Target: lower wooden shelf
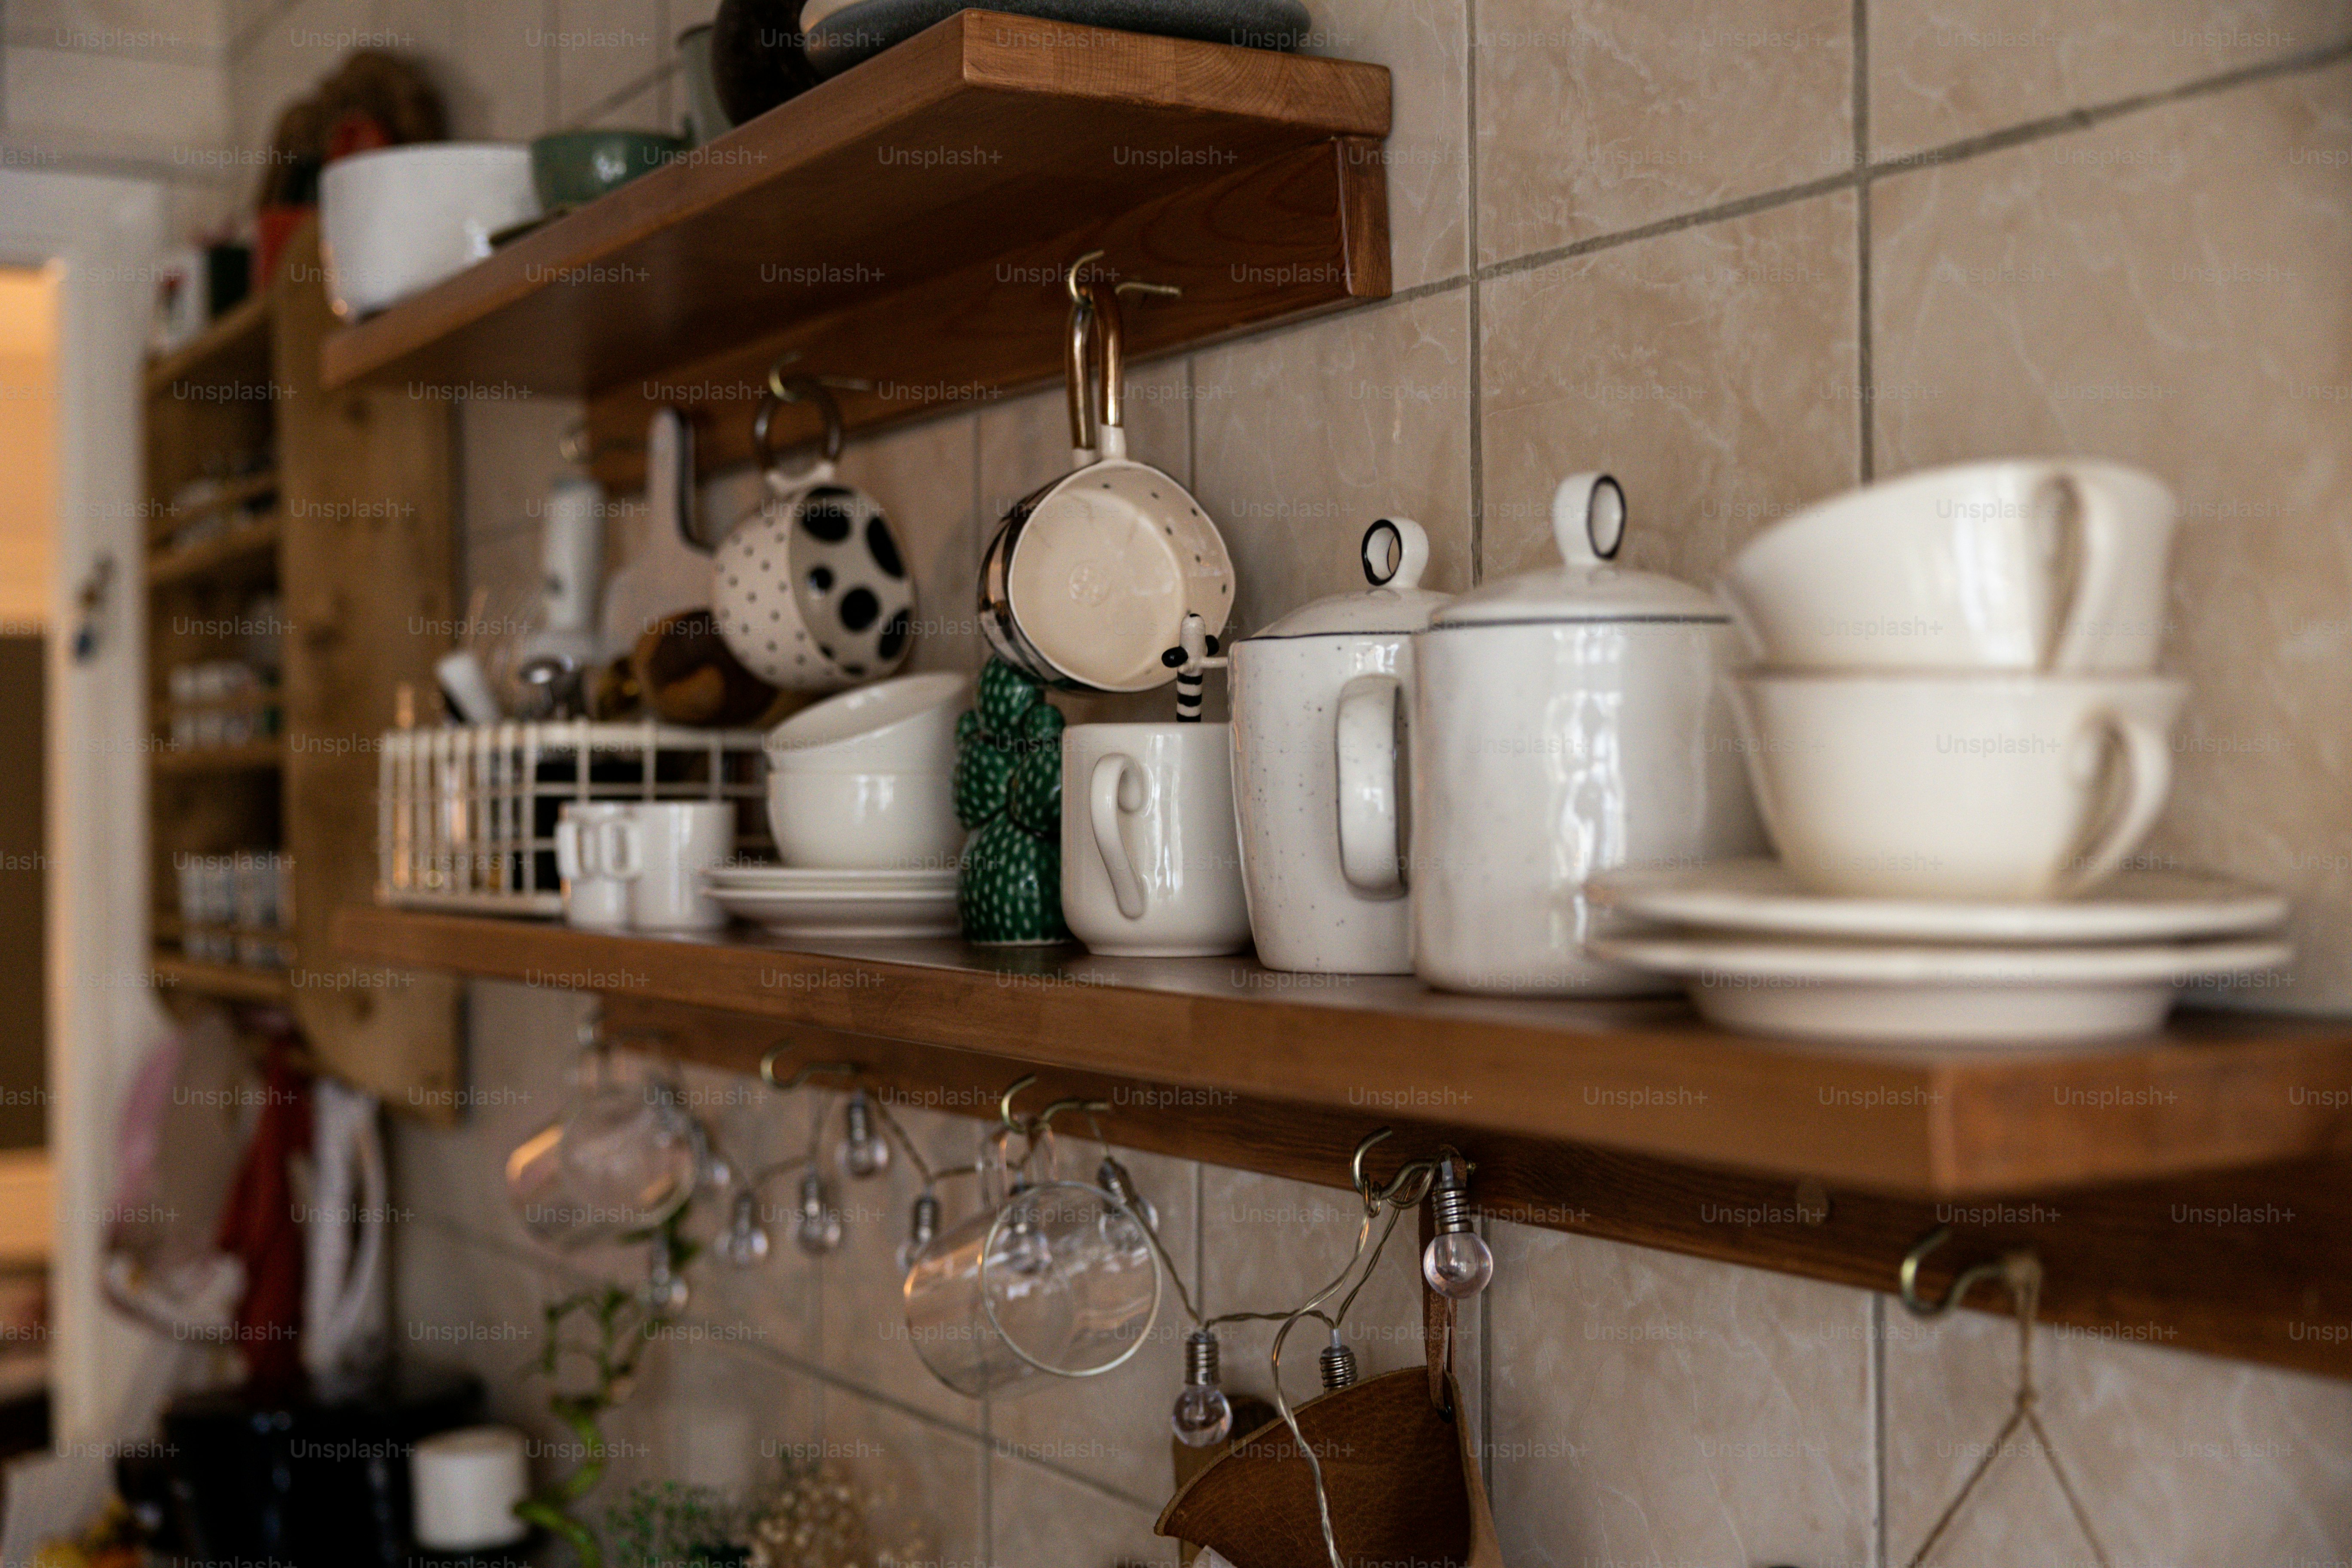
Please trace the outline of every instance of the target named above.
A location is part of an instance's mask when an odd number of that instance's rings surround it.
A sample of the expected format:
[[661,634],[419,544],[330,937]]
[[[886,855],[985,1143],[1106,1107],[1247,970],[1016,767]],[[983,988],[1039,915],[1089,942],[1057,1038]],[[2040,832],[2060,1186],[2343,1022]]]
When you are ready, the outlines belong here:
[[1680,1002],[1550,1002],[1441,995],[1405,977],[1281,974],[1244,959],[1105,960],[1076,949],[982,949],[950,940],[828,942],[796,951],[756,933],[677,939],[588,932],[545,922],[349,908],[338,919],[336,942],[353,954],[399,964],[727,1009],[781,1022],[944,1047],[1223,1094],[1360,1112],[1428,1111],[1449,1124],[1894,1193],[1952,1197],[2181,1174],[2325,1155],[2352,1145],[2352,1025],[2216,1013],[2183,1014],[2165,1034],[2120,1051],[2069,1056],[1865,1059],[1833,1049],[1750,1039],[1705,1026]]
[[1883,1061],[1714,1032],[1677,1003],[1519,1002],[1433,994],[1407,978],[1280,975],[1244,959],[1118,961],[1062,950],[981,949],[947,940],[793,945],[755,933],[671,938],[582,931],[545,922],[349,907],[335,912],[334,941],[347,957],[602,995],[606,1025],[658,1051],[739,1072],[847,1061],[890,1103],[986,1117],[1016,1077],[1038,1075],[1024,1105],[1073,1095],[1107,1103],[1099,1130],[1119,1145],[1344,1188],[1349,1152],[1374,1128],[1395,1130],[1370,1161],[1376,1175],[1449,1141],[1477,1163],[1473,1196],[1486,1216],[1886,1291],[1906,1250],[1938,1226],[1954,1233],[1921,1276],[1937,1292],[1959,1268],[2013,1247],[2032,1247],[2048,1266],[2042,1316],[2068,1331],[2114,1341],[2201,1350],[2352,1378],[2352,1179],[2339,1157],[2352,1140],[2352,1025],[2210,1013],[2180,1015],[2161,1037],[2097,1056]]

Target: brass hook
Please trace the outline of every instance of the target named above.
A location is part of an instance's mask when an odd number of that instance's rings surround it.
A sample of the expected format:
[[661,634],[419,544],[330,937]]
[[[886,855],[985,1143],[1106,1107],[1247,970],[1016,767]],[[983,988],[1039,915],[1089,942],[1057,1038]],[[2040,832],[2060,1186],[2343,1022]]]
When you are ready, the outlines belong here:
[[1400,1208],[1416,1206],[1425,1195],[1437,1170],[1437,1163],[1430,1158],[1405,1162],[1384,1186],[1375,1189],[1364,1171],[1365,1156],[1374,1145],[1393,1135],[1393,1128],[1382,1128],[1362,1139],[1350,1160],[1350,1174],[1357,1190],[1370,1209],[1391,1203]]
[[1927,1258],[1950,1238],[1950,1227],[1943,1225],[1927,1235],[1905,1256],[1898,1271],[1898,1297],[1905,1308],[1916,1316],[1926,1320],[1940,1317],[1958,1308],[1974,1287],[1990,1280],[2017,1280],[2029,1269],[2038,1274],[2040,1262],[2030,1250],[2021,1249],[2006,1254],[1999,1259],[1975,1265],[1959,1273],[1940,1300],[1928,1300],[1918,1292],[1918,1273]]
[[1066,272],[1066,288],[1073,303],[1085,303],[1085,296],[1078,279],[1078,273],[1090,262],[1097,260],[1107,254],[1105,250],[1098,248],[1084,254],[1072,262]]
[[1037,1082],[1037,1075],[1033,1073],[1022,1077],[1008,1087],[1000,1098],[1000,1120],[1003,1129],[1011,1132],[1024,1132],[1026,1129],[1013,1117],[1012,1106],[1018,1094]]
[[1364,1170],[1364,1161],[1370,1149],[1382,1141],[1393,1136],[1393,1129],[1384,1127],[1374,1131],[1360,1141],[1351,1158],[1350,1166],[1351,1177],[1354,1187],[1368,1203],[1372,1201],[1372,1193]]
[[778,1043],[762,1055],[759,1067],[760,1077],[772,1087],[781,1091],[789,1091],[801,1086],[817,1074],[839,1075],[856,1079],[864,1069],[856,1062],[808,1063],[799,1067],[789,1079],[778,1081],[774,1070],[776,1062],[791,1047],[792,1041],[786,1040]]
[[1133,292],[1145,293],[1160,297],[1181,297],[1182,293],[1181,286],[1165,285],[1136,280],[1125,280],[1114,285],[1114,292],[1119,294]]
[[1048,1131],[1055,1117],[1067,1110],[1082,1110],[1091,1114],[1108,1110],[1109,1102],[1074,1097],[1056,1100],[1045,1108],[1035,1119],[1035,1126],[1039,1131]]

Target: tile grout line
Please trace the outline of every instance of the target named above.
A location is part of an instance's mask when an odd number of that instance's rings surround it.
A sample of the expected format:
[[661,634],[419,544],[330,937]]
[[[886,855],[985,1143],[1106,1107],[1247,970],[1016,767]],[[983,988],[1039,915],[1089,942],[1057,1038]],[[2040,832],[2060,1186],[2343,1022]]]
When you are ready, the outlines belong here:
[[1483,286],[1478,278],[1480,237],[1479,212],[1476,16],[1476,0],[1465,0],[1465,259],[1470,269],[1467,305],[1467,370],[1470,395],[1466,401],[1469,506],[1469,583],[1473,587],[1483,582],[1484,552],[1483,395]]
[[1868,87],[1869,50],[1868,0],[1853,0],[1852,15],[1852,116],[1853,137],[1853,166],[1856,174],[1855,215],[1857,298],[1856,335],[1856,414],[1858,428],[1858,483],[1867,483],[1874,477],[1874,356],[1869,91]]
[[2208,96],[2268,79],[2320,69],[2352,57],[2352,38],[2300,54],[2267,61],[2158,91],[2086,107],[1709,206],[1474,268],[1468,279],[1475,284],[1659,237],[1769,210],[1920,168],[1943,166],[2094,127],[2143,110]]

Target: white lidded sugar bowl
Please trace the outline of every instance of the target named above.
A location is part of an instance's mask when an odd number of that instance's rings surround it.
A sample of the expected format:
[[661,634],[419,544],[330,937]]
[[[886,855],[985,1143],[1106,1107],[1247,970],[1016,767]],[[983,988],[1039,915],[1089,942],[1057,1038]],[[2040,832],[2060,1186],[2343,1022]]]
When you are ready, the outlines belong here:
[[1349,881],[1340,858],[1337,721],[1342,693],[1359,677],[1410,678],[1412,637],[1451,596],[1419,587],[1430,554],[1426,533],[1417,522],[1401,518],[1377,521],[1363,536],[1361,556],[1370,591],[1336,595],[1303,606],[1233,647],[1230,658],[1234,787],[1245,889],[1257,957],[1268,968],[1292,972],[1396,973],[1412,973],[1410,895],[1391,876],[1362,888]]
[[[1676,579],[1611,565],[1622,540],[1627,511],[1622,488],[1606,474],[1578,474],[1561,481],[1553,497],[1553,528],[1563,565],[1507,578],[1455,598],[1414,638],[1411,679],[1370,676],[1350,685],[1338,715],[1339,791],[1363,809],[1341,816],[1342,856],[1357,885],[1411,887],[1413,972],[1444,990],[1559,995],[1619,995],[1658,990],[1659,978],[1603,963],[1584,951],[1603,916],[1584,892],[1586,879],[1616,866],[1691,863],[1760,852],[1763,843],[1728,701],[1727,673],[1737,649],[1728,616],[1712,596]],[[1401,791],[1392,738],[1404,710],[1408,781]]]

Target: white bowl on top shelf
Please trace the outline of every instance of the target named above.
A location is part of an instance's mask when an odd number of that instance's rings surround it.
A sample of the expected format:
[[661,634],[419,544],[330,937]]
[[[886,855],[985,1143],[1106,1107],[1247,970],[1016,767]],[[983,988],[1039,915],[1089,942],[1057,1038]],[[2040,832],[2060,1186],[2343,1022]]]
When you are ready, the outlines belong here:
[[490,254],[491,235],[540,216],[528,145],[446,142],[385,148],[339,158],[326,166],[320,179],[320,229],[327,289],[337,315],[355,321],[445,279]]

